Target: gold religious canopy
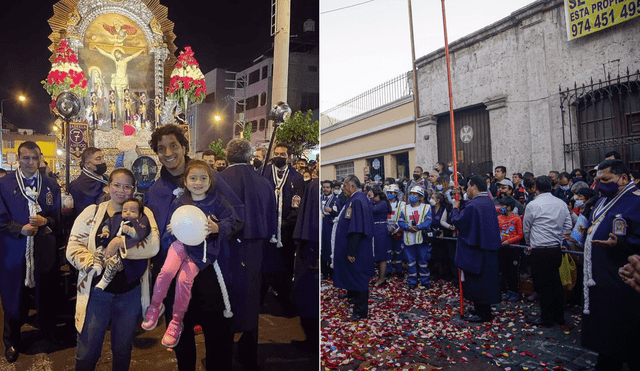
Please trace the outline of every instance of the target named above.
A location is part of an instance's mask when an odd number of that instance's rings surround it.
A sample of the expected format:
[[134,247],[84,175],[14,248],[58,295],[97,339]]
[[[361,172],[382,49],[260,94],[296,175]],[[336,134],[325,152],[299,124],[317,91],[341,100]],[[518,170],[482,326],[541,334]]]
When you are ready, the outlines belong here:
[[[156,94],[162,96],[176,60],[175,53],[177,48],[174,42],[176,36],[173,31],[174,23],[167,18],[168,12],[167,7],[160,4],[160,0],[60,0],[53,6],[54,14],[48,21],[52,31],[49,38],[52,42],[48,49],[52,51],[51,62],[55,59],[55,49],[61,40],[65,39],[69,41],[72,48],[77,52],[79,46],[94,50],[101,50],[112,56],[117,67],[116,55],[120,54],[128,57],[137,53],[145,55],[153,53],[154,57],[153,65],[156,69],[155,83]],[[98,17],[104,18],[108,15],[112,16],[105,21],[101,23],[102,31],[109,37],[101,42],[92,42],[92,40],[84,40],[87,31],[91,32]],[[140,39],[146,39],[146,45],[127,45],[136,37]]]

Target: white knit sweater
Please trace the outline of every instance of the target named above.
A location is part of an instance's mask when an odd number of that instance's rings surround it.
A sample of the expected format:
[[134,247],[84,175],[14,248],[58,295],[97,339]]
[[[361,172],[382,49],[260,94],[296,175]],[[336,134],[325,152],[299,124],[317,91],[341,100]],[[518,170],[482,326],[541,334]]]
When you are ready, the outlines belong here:
[[[66,258],[79,272],[77,286],[77,296],[75,320],[75,325],[78,332],[82,332],[86,314],[86,309],[88,304],[93,274],[88,274],[94,262],[94,253],[96,249],[96,235],[103,220],[110,200],[96,205],[88,206],[76,219],[72,228],[66,250]],[[120,250],[122,258],[138,260],[143,259],[149,259],[158,253],[160,246],[159,233],[155,219],[151,210],[145,207],[144,213],[149,219],[151,231],[147,237],[136,245],[128,249],[124,248]],[[143,314],[150,302],[150,271],[148,265],[146,270],[141,279],[142,290],[141,301]]]

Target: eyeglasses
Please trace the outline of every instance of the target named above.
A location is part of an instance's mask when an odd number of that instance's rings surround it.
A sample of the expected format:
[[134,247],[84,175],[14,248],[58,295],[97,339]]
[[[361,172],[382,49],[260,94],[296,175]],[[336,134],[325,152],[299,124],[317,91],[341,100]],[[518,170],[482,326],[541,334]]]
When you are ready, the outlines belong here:
[[117,189],[121,189],[125,191],[132,191],[135,187],[135,186],[127,184],[113,183],[110,185]]

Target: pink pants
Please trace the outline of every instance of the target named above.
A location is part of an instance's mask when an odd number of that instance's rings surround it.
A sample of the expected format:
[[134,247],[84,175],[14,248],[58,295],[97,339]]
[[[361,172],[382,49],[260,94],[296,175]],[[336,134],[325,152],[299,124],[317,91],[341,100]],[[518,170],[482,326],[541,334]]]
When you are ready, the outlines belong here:
[[194,279],[199,271],[198,267],[188,256],[183,244],[179,241],[175,241],[170,247],[164,264],[156,280],[151,301],[151,304],[159,306],[166,296],[172,280],[177,274],[177,278],[175,294],[175,301],[173,307],[173,318],[182,323],[184,314],[187,310],[191,297],[191,290]]

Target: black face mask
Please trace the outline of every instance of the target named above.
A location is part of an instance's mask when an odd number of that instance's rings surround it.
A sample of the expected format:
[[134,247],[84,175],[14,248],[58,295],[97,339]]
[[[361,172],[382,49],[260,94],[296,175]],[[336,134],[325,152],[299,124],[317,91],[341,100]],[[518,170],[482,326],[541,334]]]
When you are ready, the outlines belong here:
[[258,159],[254,159],[253,161],[253,165],[256,169],[261,167],[262,165],[262,161]]
[[227,168],[224,166],[219,166],[215,168],[217,169],[216,170],[219,172],[221,172]]
[[415,181],[419,181],[421,177],[421,175],[419,174],[413,174],[413,177]]
[[95,173],[99,175],[102,175],[106,173],[107,167],[106,163],[102,163],[97,165],[96,164],[96,169]]
[[273,158],[273,163],[277,168],[281,168],[286,165],[286,158],[280,157],[277,157]]

